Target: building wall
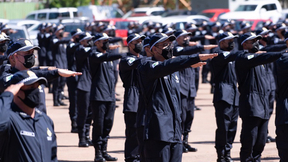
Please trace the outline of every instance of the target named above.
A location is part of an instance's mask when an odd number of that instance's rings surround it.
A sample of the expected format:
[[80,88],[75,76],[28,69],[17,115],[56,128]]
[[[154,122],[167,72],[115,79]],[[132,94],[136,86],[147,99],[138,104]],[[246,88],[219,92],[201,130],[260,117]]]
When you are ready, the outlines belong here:
[[28,13],[29,13],[35,10],[42,9],[43,7],[44,6],[40,3],[35,3],[29,2],[31,3],[19,2],[13,2],[15,3],[9,2],[1,2],[0,7],[0,18],[3,19],[24,19]]
[[195,12],[200,12],[205,9],[218,8],[227,8],[229,7],[228,2],[228,0],[191,0],[192,10],[197,11]]

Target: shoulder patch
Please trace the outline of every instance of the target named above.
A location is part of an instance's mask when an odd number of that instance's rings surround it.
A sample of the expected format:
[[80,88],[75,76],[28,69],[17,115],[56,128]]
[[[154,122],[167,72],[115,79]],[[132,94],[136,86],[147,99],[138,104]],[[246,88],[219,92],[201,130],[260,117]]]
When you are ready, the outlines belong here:
[[224,52],[223,53],[224,57],[228,56],[228,55],[231,53],[226,51]]
[[185,48],[181,47],[176,47],[176,51],[179,52],[183,50]]
[[132,66],[134,62],[136,59],[132,57],[128,57],[127,59],[128,61],[128,65],[131,66]]
[[159,62],[156,62],[152,64],[152,68],[155,68],[158,64],[159,66]]
[[6,76],[5,81],[5,82],[9,82],[13,76],[14,75],[8,75],[10,76]]
[[99,53],[95,56],[100,57],[104,54],[103,53]]
[[71,49],[75,44],[76,43],[71,43],[70,46]]
[[255,55],[248,55],[247,58],[249,60],[255,57],[253,56]]
[[53,39],[53,43],[57,43],[58,41],[58,39]]
[[84,47],[85,52],[87,52],[92,48],[89,47]]

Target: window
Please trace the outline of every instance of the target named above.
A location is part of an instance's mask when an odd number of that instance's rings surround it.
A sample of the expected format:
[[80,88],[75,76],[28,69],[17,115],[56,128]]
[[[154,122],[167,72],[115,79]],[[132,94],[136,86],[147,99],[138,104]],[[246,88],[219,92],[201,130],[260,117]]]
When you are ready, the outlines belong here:
[[127,29],[127,27],[130,22],[128,21],[117,21],[115,24],[116,29]]
[[242,5],[238,6],[238,8],[234,11],[254,11],[256,9],[257,5]]
[[46,15],[48,14],[44,13],[39,13],[37,19],[40,20],[46,20]]
[[59,17],[59,13],[49,13],[49,19],[57,19]]
[[29,15],[25,18],[27,19],[34,20],[35,18],[35,14],[30,14],[32,15]]
[[277,10],[276,4],[269,4],[268,7],[269,5],[269,10]]
[[215,13],[209,12],[211,13],[201,13],[201,15],[203,15],[209,18],[212,18],[213,17]]
[[78,13],[77,12],[73,12],[73,16],[76,17],[78,17]]
[[155,11],[151,12],[151,15],[156,16],[162,15],[165,11]]
[[70,18],[70,13],[68,12],[63,12],[62,14],[61,12],[61,17],[63,17],[68,18],[66,17]]
[[27,30],[29,28],[33,25],[35,24],[25,24],[24,26],[25,26]]

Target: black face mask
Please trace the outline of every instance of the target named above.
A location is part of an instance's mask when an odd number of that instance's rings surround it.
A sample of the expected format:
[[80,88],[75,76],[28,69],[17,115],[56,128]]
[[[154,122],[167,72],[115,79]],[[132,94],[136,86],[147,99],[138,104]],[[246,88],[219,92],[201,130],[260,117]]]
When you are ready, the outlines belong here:
[[78,43],[79,43],[80,39],[79,38],[75,38],[75,42]]
[[188,40],[190,39],[185,39],[187,40],[184,40],[183,46],[188,46],[190,41]]
[[110,32],[109,30],[108,36],[113,37],[117,36],[116,35],[115,30],[111,30]]
[[140,53],[141,52],[143,47],[142,43],[137,43],[139,44],[135,44],[135,48],[133,49],[136,53]]
[[228,44],[227,51],[229,51],[233,50],[233,49],[235,45],[235,43],[233,42],[229,42]]
[[11,33],[10,30],[9,30],[5,33],[8,37]]
[[59,34],[59,38],[60,36],[62,39],[64,32],[60,32]]
[[93,40],[91,40],[86,43],[88,44],[87,47],[93,47],[94,43]]
[[254,43],[253,44],[253,48],[252,46],[251,52],[255,53],[259,51],[259,44],[260,43],[256,42]]
[[49,33],[52,33],[53,31],[53,29],[49,29]]
[[282,30],[281,33],[282,36],[284,36],[286,31],[284,30]]
[[173,54],[173,50],[171,46],[171,45],[167,47],[162,50],[162,55],[165,59],[169,59],[172,58]]
[[39,93],[40,93],[38,88],[34,89],[28,90],[23,91],[25,95],[25,99],[20,99],[22,98],[18,97],[24,104],[31,108],[34,108],[38,106],[40,102],[40,97]]
[[263,37],[262,40],[267,43],[269,42],[267,41],[269,41],[267,37]]
[[22,64],[27,68],[30,68],[34,66],[35,62],[35,58],[34,54],[30,54],[32,55],[28,55],[24,56],[25,62],[25,63]]
[[0,52],[5,52],[7,50],[8,46],[6,43],[2,43],[1,45],[0,43]]
[[109,47],[109,42],[107,41],[108,42],[104,42],[102,48],[103,50],[107,50]]

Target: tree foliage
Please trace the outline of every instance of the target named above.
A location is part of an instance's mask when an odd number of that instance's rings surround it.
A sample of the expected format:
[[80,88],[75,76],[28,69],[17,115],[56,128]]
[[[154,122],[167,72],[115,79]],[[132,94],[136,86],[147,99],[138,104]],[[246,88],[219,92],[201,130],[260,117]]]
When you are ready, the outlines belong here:
[[75,7],[89,5],[91,1],[92,0],[49,0],[49,8],[53,8],[54,7],[58,8],[63,7]]

